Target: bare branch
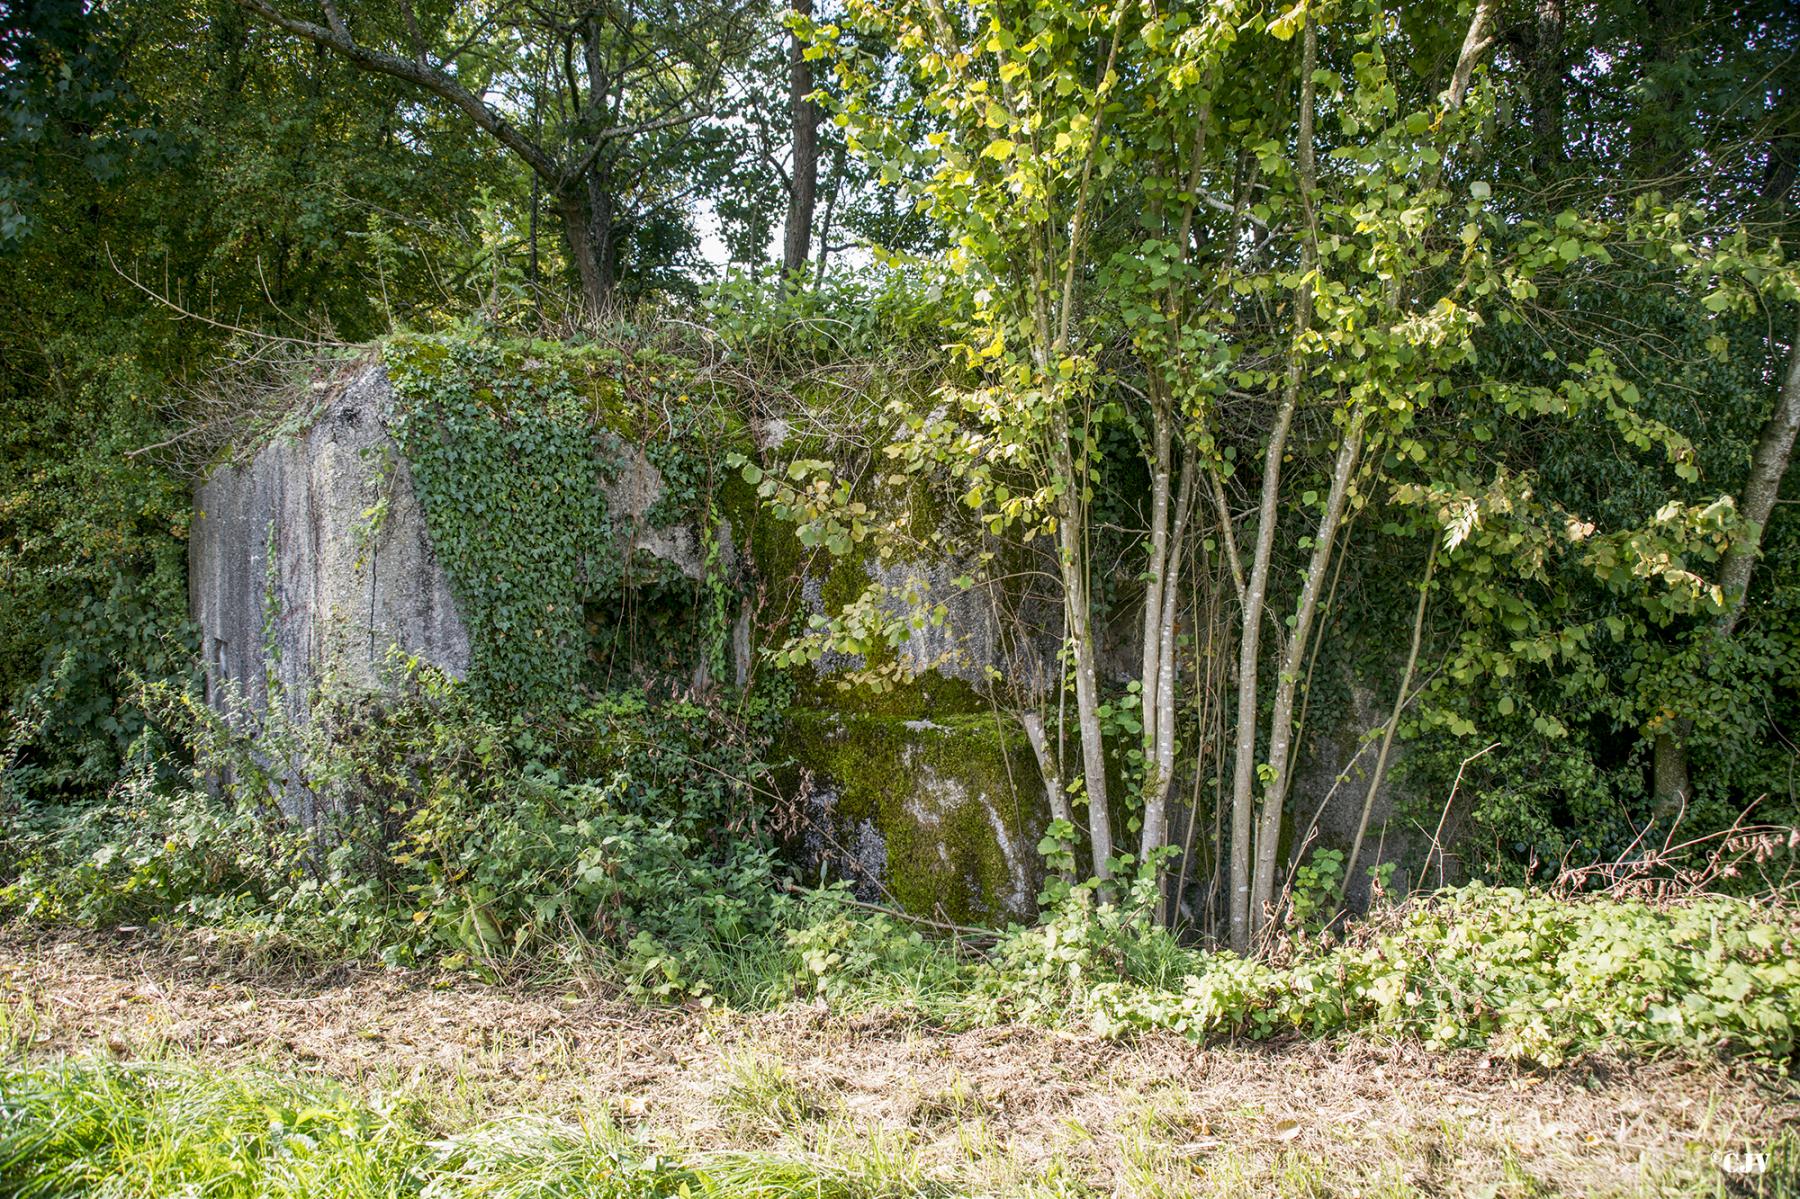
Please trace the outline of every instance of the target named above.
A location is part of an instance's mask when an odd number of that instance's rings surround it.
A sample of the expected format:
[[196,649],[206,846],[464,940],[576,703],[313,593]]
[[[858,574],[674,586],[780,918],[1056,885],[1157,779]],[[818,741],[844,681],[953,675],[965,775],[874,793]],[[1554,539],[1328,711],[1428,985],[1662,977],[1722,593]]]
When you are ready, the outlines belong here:
[[[559,193],[578,174],[564,174],[555,159],[517,129],[489,104],[469,91],[442,69],[364,46],[353,39],[339,20],[332,29],[283,14],[265,0],[237,0],[239,6],[298,36],[339,53],[362,69],[410,82],[451,103],[523,161]],[[328,5],[328,20],[333,19]]]
[[679,125],[691,123],[699,117],[699,112],[685,112],[658,119],[619,126],[614,126],[595,135],[596,141],[570,171],[569,176],[571,180],[580,178],[592,164],[604,147],[610,142]]

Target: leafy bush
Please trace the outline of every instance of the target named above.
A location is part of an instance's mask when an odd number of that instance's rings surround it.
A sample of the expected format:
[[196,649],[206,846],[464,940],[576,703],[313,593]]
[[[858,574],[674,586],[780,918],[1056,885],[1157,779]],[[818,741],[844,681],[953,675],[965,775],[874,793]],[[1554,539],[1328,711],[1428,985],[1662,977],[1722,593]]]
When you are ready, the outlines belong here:
[[899,267],[871,275],[834,275],[817,287],[795,288],[776,268],[729,274],[703,298],[708,327],[733,351],[761,364],[786,365],[877,358],[908,346],[935,350],[940,343],[943,318],[951,308],[968,303],[966,293]]
[[9,881],[0,891],[0,909],[35,919],[93,925],[143,922],[156,918],[218,922],[251,917],[269,896],[269,883],[298,869],[309,845],[306,836],[269,819],[252,807],[225,803],[199,788],[157,786],[151,773],[140,769],[97,804],[32,807],[0,842],[0,867]]
[[1722,897],[1661,905],[1608,898],[1572,898],[1478,885],[1443,892],[1372,918],[1346,946],[1301,949],[1286,964],[1179,948],[1162,932],[1122,910],[1071,903],[1042,927],[1018,932],[1006,944],[985,989],[1001,1014],[1080,1021],[1109,1036],[1139,1029],[1167,1029],[1200,1039],[1229,1035],[1263,1038],[1291,1031],[1316,1036],[1354,1030],[1418,1037],[1439,1046],[1486,1046],[1512,1056],[1554,1065],[1576,1052],[1604,1044],[1637,1049],[1740,1053],[1785,1063],[1795,1055],[1800,1023],[1800,931],[1792,914]]
[[116,468],[141,428],[107,429],[46,447],[28,444],[24,434],[8,436],[0,467],[0,577],[5,580],[6,603],[0,607],[0,732],[26,732],[5,756],[0,803],[22,796],[64,800],[101,793],[117,778],[127,750],[143,729],[143,715],[129,702],[133,678],[184,678],[195,642],[185,611],[187,488],[158,470]]
[[[725,945],[769,929],[777,905],[773,853],[756,832],[747,780],[766,739],[758,718],[688,703],[608,702],[558,724],[498,720],[476,707],[462,687],[415,663],[398,663],[391,699],[326,690],[305,725],[289,724],[278,701],[245,732],[246,711],[220,716],[184,689],[148,688],[145,705],[197,752],[196,767],[170,775],[167,762],[146,757],[104,803],[84,809],[37,809],[5,838],[0,906],[21,914],[93,924],[156,919],[228,921],[398,963],[438,960],[490,969],[598,948],[620,953],[633,984],[658,997],[705,990],[698,966]],[[301,811],[318,815],[312,829],[289,816]]]
[[818,893],[784,912],[784,953],[762,967],[783,981],[762,997],[822,998],[835,1008],[900,1007],[955,1026],[1013,1021],[1086,1027],[1108,1037],[1162,1029],[1200,1040],[1363,1033],[1418,1038],[1438,1047],[1480,1047],[1549,1066],[1595,1048],[1740,1055],[1785,1065],[1800,1046],[1800,928],[1793,912],[1721,897],[1659,904],[1597,896],[1578,898],[1478,885],[1450,890],[1372,915],[1344,945],[1298,941],[1277,958],[1259,959],[1187,948],[1148,918],[1156,893],[1141,874],[1116,903],[1102,902],[1092,883],[1070,888],[1037,927],[1008,929],[985,954],[922,934],[918,926],[887,915],[849,908],[837,892]]

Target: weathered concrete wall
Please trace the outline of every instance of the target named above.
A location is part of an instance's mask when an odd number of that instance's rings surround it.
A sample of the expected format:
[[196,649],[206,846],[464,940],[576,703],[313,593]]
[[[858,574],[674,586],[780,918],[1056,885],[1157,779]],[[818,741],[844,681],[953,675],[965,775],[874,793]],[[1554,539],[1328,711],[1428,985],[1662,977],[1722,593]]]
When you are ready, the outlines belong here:
[[[942,624],[925,623],[892,654],[919,672],[915,680],[878,695],[838,689],[842,676],[867,665],[860,657],[831,653],[801,676],[801,694],[774,757],[793,763],[786,789],[805,821],[793,839],[804,865],[851,881],[863,895],[970,922],[1029,916],[1043,876],[1035,845],[1049,817],[1037,765],[1010,710],[1032,708],[1054,680],[1059,611],[1053,597],[957,586],[985,546],[979,529],[940,539],[969,562],[854,560],[801,555],[789,525],[771,528],[749,500],[737,532],[724,520],[716,532],[725,569],[746,553],[758,561],[767,588],[790,597],[802,617],[834,611],[870,584],[887,589],[890,607],[945,608]],[[390,428],[394,402],[383,367],[367,362],[321,392],[311,422],[263,447],[246,462],[218,467],[198,488],[190,558],[191,612],[202,630],[210,698],[240,693],[254,712],[267,708],[271,675],[290,717],[304,721],[309,697],[321,679],[374,688],[389,652],[397,648],[458,677],[469,670],[471,643]],[[1341,703],[1321,704],[1311,717],[1292,793],[1296,832],[1320,811],[1318,846],[1348,847],[1374,755],[1357,737],[1386,717],[1387,698],[1346,673]],[[640,447],[620,445],[614,463],[596,467],[622,547],[660,558],[696,581],[708,570],[697,529],[651,525],[663,478]],[[1364,865],[1405,857],[1414,847],[1391,824],[1385,845],[1377,839],[1395,804],[1391,782],[1377,798]],[[748,599],[731,626],[731,664],[739,685],[752,673],[754,629]],[[1136,666],[1123,651],[1135,621],[1127,614],[1106,660],[1120,681]],[[1361,869],[1350,890],[1358,898],[1367,886]],[[1011,574],[1033,576],[1028,561]],[[950,510],[927,520],[955,520]]]
[[257,713],[267,708],[271,677],[290,717],[302,720],[314,685],[328,674],[349,685],[374,687],[389,650],[396,647],[458,677],[468,669],[470,645],[444,573],[435,559],[408,469],[387,430],[393,402],[384,370],[371,363],[324,391],[315,417],[303,431],[274,439],[245,463],[221,465],[197,487],[189,566],[191,613],[201,630],[209,700],[219,704],[234,691]]
[[791,713],[784,746],[794,765],[783,789],[796,800],[804,823],[794,840],[802,866],[814,876],[847,880],[858,897],[957,922],[993,924],[1030,918],[1045,877],[1037,843],[1050,818],[1031,751],[1016,723],[1006,716],[961,716],[938,720],[800,710]]
[[[706,576],[705,554],[696,530],[686,525],[656,525],[650,522],[650,512],[665,493],[664,477],[641,447],[625,447],[614,469],[601,475],[600,484],[607,497],[609,514],[619,530],[622,543],[632,551],[644,553],[674,566],[688,579],[699,581]],[[737,569],[738,554],[730,518],[721,518],[717,532],[720,568],[727,576]]]

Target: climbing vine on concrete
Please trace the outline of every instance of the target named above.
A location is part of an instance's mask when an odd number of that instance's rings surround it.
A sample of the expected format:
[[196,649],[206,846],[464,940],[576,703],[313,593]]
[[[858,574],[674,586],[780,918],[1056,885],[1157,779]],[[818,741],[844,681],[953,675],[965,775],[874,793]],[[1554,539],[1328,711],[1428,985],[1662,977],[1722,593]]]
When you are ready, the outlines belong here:
[[[712,679],[723,679],[734,580],[720,546],[716,465],[743,434],[726,393],[692,386],[693,363],[652,349],[499,340],[475,334],[393,338],[383,351],[395,396],[393,433],[410,468],[437,558],[445,570],[471,640],[470,684],[489,706],[557,710],[641,673],[678,679],[702,663]],[[668,561],[633,546],[641,532],[678,526],[696,534],[698,582]],[[607,488],[647,463],[659,484],[655,499],[642,511],[614,511]]]
[[385,355],[397,402],[393,433],[407,459],[438,557],[448,576],[471,640],[471,685],[490,704],[555,705],[573,700],[582,681],[583,599],[614,586],[620,569],[600,473],[612,460],[599,414],[616,401],[617,387],[599,374],[597,361],[551,365],[495,343],[436,338],[390,342]]

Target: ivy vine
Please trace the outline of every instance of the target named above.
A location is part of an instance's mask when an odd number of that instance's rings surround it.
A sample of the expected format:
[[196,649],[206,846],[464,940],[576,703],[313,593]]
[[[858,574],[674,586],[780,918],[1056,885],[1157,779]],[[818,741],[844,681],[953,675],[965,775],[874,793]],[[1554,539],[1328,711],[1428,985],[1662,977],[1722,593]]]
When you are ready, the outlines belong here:
[[[384,355],[395,399],[392,433],[410,467],[427,528],[471,639],[470,684],[478,700],[493,708],[565,709],[589,695],[636,673],[675,674],[694,665],[696,648],[716,679],[723,664],[723,596],[731,590],[716,545],[711,463],[734,428],[719,397],[693,398],[682,386],[686,364],[653,354],[640,358],[606,347],[442,336],[394,338]],[[624,514],[610,511],[606,486],[639,447],[662,476],[663,492],[645,516],[655,527],[686,522],[704,539],[706,577],[697,585],[668,563],[629,550],[632,534]]]

